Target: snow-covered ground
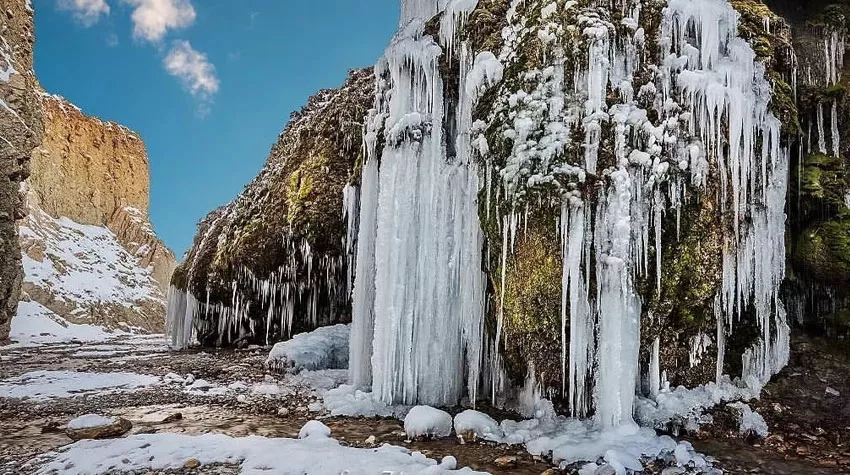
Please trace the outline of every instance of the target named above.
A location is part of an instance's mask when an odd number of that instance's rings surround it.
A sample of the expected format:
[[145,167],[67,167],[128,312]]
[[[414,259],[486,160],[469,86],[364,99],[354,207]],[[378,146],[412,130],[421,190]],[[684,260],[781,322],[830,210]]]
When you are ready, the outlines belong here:
[[[75,342],[103,342],[128,333],[119,331],[109,332],[98,326],[85,324],[75,324],[67,321],[37,302],[19,302],[17,314],[13,318],[11,324],[10,339],[17,343],[16,347]],[[8,346],[3,349],[11,348]]]
[[114,303],[130,306],[141,300],[163,301],[163,296],[152,276],[151,269],[140,265],[140,259],[128,252],[118,241],[116,236],[105,227],[79,224],[67,218],[54,218],[36,208],[19,228],[24,253],[23,258],[25,281],[49,290],[58,299],[74,303],[82,307],[95,304]]
[[113,392],[134,390],[154,386],[162,382],[160,377],[121,372],[105,373],[98,373],[67,371],[50,371],[42,370],[30,372],[20,376],[0,381],[0,398],[18,398],[42,401],[57,398],[62,398],[94,394],[105,394]]
[[418,452],[411,452],[404,448],[388,445],[373,449],[361,449],[342,446],[337,440],[329,437],[330,430],[321,423],[311,420],[312,427],[302,431],[303,439],[252,437],[235,438],[219,434],[209,434],[197,436],[167,433],[135,435],[126,438],[101,441],[82,441],[64,448],[61,452],[46,454],[38,474],[60,473],[67,475],[92,475],[110,473],[118,466],[127,471],[179,469],[190,459],[195,459],[202,464],[223,463],[240,465],[242,475],[291,474],[372,474],[397,473],[430,475],[451,474],[481,474],[467,468],[456,470],[456,462],[453,457],[446,457],[439,463]]

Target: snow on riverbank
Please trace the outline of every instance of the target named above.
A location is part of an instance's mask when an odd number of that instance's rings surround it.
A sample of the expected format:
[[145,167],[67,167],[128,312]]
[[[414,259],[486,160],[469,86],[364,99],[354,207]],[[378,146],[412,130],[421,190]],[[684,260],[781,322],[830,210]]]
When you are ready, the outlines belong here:
[[160,377],[129,373],[95,373],[68,371],[33,371],[20,376],[0,381],[0,398],[17,398],[44,401],[57,398],[63,398],[93,394],[102,394],[139,389],[159,385],[161,381]]
[[187,460],[194,458],[202,464],[225,463],[241,465],[241,475],[263,475],[271,473],[323,474],[346,473],[350,475],[396,473],[431,475],[450,474],[483,474],[467,468],[456,470],[456,460],[447,456],[440,464],[418,452],[411,452],[404,448],[388,445],[373,449],[361,449],[341,446],[338,441],[324,435],[324,431],[310,430],[310,436],[303,439],[269,438],[254,436],[237,438],[219,434],[209,434],[197,436],[167,433],[135,435],[121,439],[98,441],[81,441],[64,448],[61,453],[50,453],[35,460],[34,464],[41,467],[38,474],[91,475],[108,473],[116,467],[129,471],[180,469]]
[[109,332],[98,326],[85,324],[75,324],[67,321],[37,302],[19,302],[17,313],[11,321],[10,339],[18,343],[3,348],[13,348],[30,347],[49,344],[76,342],[102,342],[129,334],[121,331]]

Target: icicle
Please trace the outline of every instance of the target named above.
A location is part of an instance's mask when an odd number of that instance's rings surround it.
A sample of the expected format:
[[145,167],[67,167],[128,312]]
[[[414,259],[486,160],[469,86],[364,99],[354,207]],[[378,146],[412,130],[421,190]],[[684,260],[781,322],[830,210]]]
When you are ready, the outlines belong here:
[[819,102],[816,108],[817,119],[818,137],[818,149],[821,154],[827,154],[826,138],[824,125],[824,121],[823,104]]
[[840,136],[838,114],[838,106],[837,101],[833,101],[831,115],[831,132],[833,151],[833,156],[839,158],[841,157],[840,152]]
[[356,283],[353,296],[352,319],[349,348],[349,384],[359,388],[371,387],[372,380],[372,342],[374,335],[375,265],[375,243],[377,227],[376,214],[376,206],[379,189],[377,160],[370,156],[363,167],[361,183],[361,200],[358,235],[357,236]]
[[649,381],[650,389],[650,394],[653,400],[657,399],[659,393],[661,388],[660,354],[660,337],[656,337],[653,342],[652,351],[650,358]]

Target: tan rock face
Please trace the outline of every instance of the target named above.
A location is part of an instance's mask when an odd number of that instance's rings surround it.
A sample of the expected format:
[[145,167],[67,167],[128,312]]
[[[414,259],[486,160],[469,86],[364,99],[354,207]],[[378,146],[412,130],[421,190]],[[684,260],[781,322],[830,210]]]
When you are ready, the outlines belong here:
[[112,329],[162,331],[165,317],[165,289],[176,264],[174,256],[155,234],[148,216],[149,190],[149,165],[144,143],[137,134],[118,124],[87,116],[65,99],[41,93],[39,100],[43,105],[45,121],[44,141],[32,152],[31,175],[26,184],[29,215],[20,225],[25,274],[23,285],[25,297],[42,305],[59,316],[74,323],[89,323]]
[[31,150],[40,143],[42,136],[42,112],[37,90],[38,86],[33,70],[33,57],[34,31],[33,12],[27,0],[3,0],[0,15],[0,340],[7,338],[11,319],[16,311],[22,275],[20,250],[14,220],[23,217],[25,211],[19,191],[19,183],[28,176],[28,162]]
[[149,166],[145,146],[139,136],[122,126],[86,115],[62,97],[43,95],[45,127],[44,141],[32,154],[30,189],[37,195],[41,208],[50,215],[68,217],[82,224],[106,225],[117,211],[127,207],[135,208],[146,214],[149,206]]
[[144,142],[136,133],[117,123],[104,121],[84,114],[81,110],[63,98],[44,94],[42,98],[45,122],[44,138],[40,146],[33,151],[30,167],[29,191],[38,203],[38,207],[53,217],[66,217],[78,223],[108,227],[129,252],[139,257],[144,267],[152,266],[153,276],[162,289],[166,289],[176,263],[174,256],[154,233],[148,217],[150,179],[148,159]]

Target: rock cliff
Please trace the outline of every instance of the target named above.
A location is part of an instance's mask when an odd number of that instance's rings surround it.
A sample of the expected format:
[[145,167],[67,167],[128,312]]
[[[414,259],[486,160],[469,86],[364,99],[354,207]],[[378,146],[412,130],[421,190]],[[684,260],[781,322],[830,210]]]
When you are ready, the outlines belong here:
[[94,323],[108,328],[141,329],[148,331],[162,331],[164,327],[164,307],[165,291],[175,264],[174,256],[155,234],[148,218],[149,188],[149,165],[144,143],[137,134],[120,125],[88,116],[62,97],[42,94],[39,98],[44,114],[44,140],[32,153],[30,178],[26,183],[28,217],[21,224],[21,244],[24,254],[24,298],[35,300],[62,318],[77,323]]
[[[234,204],[211,213],[201,224],[192,252],[196,265],[177,273],[174,284],[183,291],[174,301],[180,329],[193,324],[202,344],[285,338],[296,321],[304,328],[330,321],[312,316],[345,314],[346,299],[319,299],[278,310],[279,298],[306,284],[304,268],[286,267],[286,280],[273,276],[282,258],[303,262],[304,251],[324,237],[345,238],[330,256],[359,245],[355,286],[352,348],[364,341],[350,361],[367,367],[365,385],[379,383],[384,401],[456,403],[467,376],[469,397],[478,389],[498,392],[524,386],[552,398],[566,411],[581,415],[603,410],[615,424],[629,417],[634,392],[653,398],[662,388],[720,382],[728,374],[757,389],[788,361],[789,323],[837,335],[848,329],[846,282],[850,281],[846,82],[844,55],[848,11],[846,3],[813,2],[807,10],[789,1],[723,0],[616,1],[609,6],[585,0],[494,0],[433,2],[403,1],[402,26],[376,69],[374,97],[363,92],[357,104],[325,99],[365,117],[365,130],[342,128],[319,113],[298,115],[286,132],[334,133],[336,143],[355,144],[364,137],[364,158],[348,147],[349,166],[305,176],[272,160],[254,184]],[[323,185],[336,194],[322,234],[308,234],[317,222],[268,218],[302,208],[296,205],[258,206],[245,218],[249,203],[298,198]],[[308,247],[250,245],[259,228],[263,236],[309,235]],[[431,362],[434,337],[446,348],[445,369]],[[407,385],[418,378],[445,382],[440,388]],[[358,313],[368,321],[357,339]],[[370,366],[383,372],[369,377]]]
[[[319,91],[304,108],[294,114],[274,145],[262,171],[233,202],[211,213],[201,222],[193,245],[174,274],[169,323],[181,329],[187,316],[195,325],[195,337],[207,344],[265,343],[287,338],[296,332],[350,319],[351,247],[346,247],[347,223],[343,206],[356,204],[352,199],[344,204],[343,193],[362,159],[362,139],[363,119],[374,94],[374,80],[371,70],[354,70],[340,89]],[[175,344],[180,347],[185,338],[179,337]]]
[[43,127],[38,85],[33,70],[33,56],[34,34],[33,10],[29,0],[7,0],[2,3],[3,10],[0,14],[0,340],[7,338],[11,319],[15,313],[19,296],[22,276],[20,249],[14,220],[22,218],[25,211],[19,184],[29,176],[29,154],[41,141]]

